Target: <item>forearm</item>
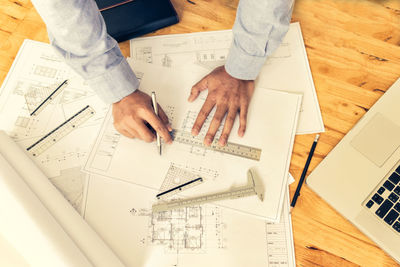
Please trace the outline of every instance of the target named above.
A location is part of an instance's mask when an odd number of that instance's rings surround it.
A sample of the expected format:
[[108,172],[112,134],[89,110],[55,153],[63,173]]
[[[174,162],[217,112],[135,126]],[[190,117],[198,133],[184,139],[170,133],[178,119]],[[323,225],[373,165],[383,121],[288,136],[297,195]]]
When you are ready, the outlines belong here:
[[111,37],[107,33],[104,21],[94,1],[90,0],[31,0],[46,24],[48,30],[50,41],[55,48],[72,68],[83,77],[105,102],[109,103],[113,103],[118,101],[138,88],[139,83],[136,77],[127,63],[120,50],[116,41]]
[[225,66],[226,71],[233,77],[244,80],[254,80],[258,75],[267,57],[273,53],[280,45],[289,28],[292,11],[295,0],[240,0],[233,30],[234,37]]

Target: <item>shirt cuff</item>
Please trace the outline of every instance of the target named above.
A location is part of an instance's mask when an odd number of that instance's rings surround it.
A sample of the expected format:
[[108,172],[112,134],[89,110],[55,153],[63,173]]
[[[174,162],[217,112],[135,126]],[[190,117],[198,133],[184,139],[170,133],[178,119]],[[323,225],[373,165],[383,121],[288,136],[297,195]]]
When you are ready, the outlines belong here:
[[89,85],[105,103],[110,104],[120,101],[123,98],[132,93],[139,88],[139,81],[130,67],[125,58],[123,58],[120,64],[109,70],[102,75],[88,80],[87,81]]
[[266,56],[257,56],[249,55],[239,47],[237,43],[234,40],[233,42],[226,60],[225,67],[226,70],[232,77],[243,80],[255,80],[259,73],[266,60]]

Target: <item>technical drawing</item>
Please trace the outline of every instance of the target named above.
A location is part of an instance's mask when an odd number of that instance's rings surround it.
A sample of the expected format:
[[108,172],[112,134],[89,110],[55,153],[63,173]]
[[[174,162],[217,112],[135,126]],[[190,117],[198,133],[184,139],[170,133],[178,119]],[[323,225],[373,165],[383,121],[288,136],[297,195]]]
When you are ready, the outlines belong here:
[[[324,131],[323,123],[314,84],[307,61],[307,55],[304,48],[304,41],[302,37],[300,26],[298,23],[291,23],[289,30],[279,47],[271,54],[265,62],[263,69],[258,78],[258,86],[263,88],[271,86],[289,92],[298,93],[302,93],[304,97],[297,132],[302,134],[307,133]],[[131,54],[134,58],[138,49],[145,47],[152,52],[152,63],[162,65],[161,57],[166,54],[172,59],[174,68],[184,68],[187,66],[196,65],[209,70],[213,69],[224,62],[224,58],[219,58],[218,55],[212,55],[211,51],[219,51],[228,55],[233,39],[233,32],[229,30],[227,31],[203,32],[199,33],[171,35],[140,38],[130,40]],[[290,80],[280,78],[290,71],[299,78]],[[274,72],[269,70],[274,68]]]
[[[191,110],[187,111],[186,116],[183,122],[181,129],[184,132],[188,132],[190,133],[193,126],[198,115],[198,111]],[[198,135],[199,136],[203,137],[205,136],[207,132],[213,116],[210,114],[205,121]],[[215,136],[217,139],[221,134],[223,129],[223,125],[221,124],[216,133]]]
[[39,119],[35,117],[17,116],[17,117],[14,123],[14,127],[9,133],[10,137],[11,137],[15,140],[19,140],[30,137],[36,133],[41,130],[40,124],[40,120]]
[[57,69],[45,66],[38,65],[34,65],[34,67],[33,74],[49,78],[55,78],[57,73]]
[[84,159],[85,159],[88,153],[87,151],[82,151],[78,149],[75,151],[67,151],[56,154],[52,153],[50,154],[46,154],[45,157],[40,158],[40,162],[45,165],[48,164],[59,164],[66,161],[72,161],[79,162]]
[[149,210],[142,209],[142,210],[131,209],[130,212],[133,216],[149,216],[149,223],[148,227],[149,233],[146,241],[147,245],[163,245],[166,254],[206,253],[208,248],[217,248],[222,249],[225,247],[224,230],[226,226],[222,221],[222,210],[217,207],[195,206],[157,213],[153,213]]
[[175,107],[170,105],[163,107],[164,108],[164,112],[165,112],[170,122],[174,121],[175,119]]
[[109,117],[107,122],[105,122],[107,126],[103,136],[101,137],[100,144],[96,152],[95,159],[92,163],[92,167],[99,170],[107,171],[111,163],[114,154],[117,148],[121,136],[115,129],[111,121],[111,117]]
[[26,150],[30,152],[32,156],[36,157],[55,144],[61,139],[69,134],[73,131],[77,129],[81,124],[85,122],[91,117],[95,114],[95,110],[88,105],[82,109],[75,114],[64,122],[51,131],[31,145]]
[[219,172],[213,169],[200,166],[201,167],[195,167],[188,164],[181,164],[173,163],[173,166],[180,169],[184,170],[190,173],[192,173],[199,177],[201,177],[205,180],[212,180],[216,179],[219,175]]
[[[184,132],[188,132],[190,133],[193,126],[196,120],[198,113],[199,112],[192,110],[188,110],[190,111],[187,111],[185,118],[183,121],[183,123],[181,129]],[[209,126],[211,122],[212,116],[208,116],[204,123],[202,128],[198,135],[199,136],[205,136],[207,132]],[[217,132],[215,136],[219,136],[221,134],[222,130],[222,125],[221,125]]]
[[18,96],[23,96],[24,94],[24,84],[26,84],[22,81],[17,81],[15,87],[13,89],[12,94]]
[[[26,149],[32,142],[36,141],[66,119],[63,106],[55,102],[48,106],[37,116],[29,117],[33,107],[35,108],[62,82],[68,79],[75,88],[69,87],[67,91],[63,89],[62,96],[57,96],[57,101],[61,100],[62,105],[86,97],[83,101],[91,101],[95,103],[102,103],[95,106],[105,105],[95,96],[93,92],[87,85],[52,49],[51,45],[29,40],[25,40],[11,69],[0,89],[0,108],[1,112],[0,121],[3,130],[18,143],[21,147]],[[85,173],[80,172],[82,161],[88,152],[88,144],[92,142],[94,137],[93,133],[98,129],[98,125],[91,127],[85,125],[85,130],[79,130],[79,138],[71,142],[59,142],[51,149],[39,157],[33,159],[56,186],[76,208],[80,207],[83,189]],[[74,108],[71,113],[77,113]]]
[[54,53],[48,53],[49,51],[44,52],[44,50],[40,55],[40,59],[48,62],[63,62],[63,60],[58,56]]
[[139,71],[135,71],[135,74],[138,80],[139,80],[139,85],[144,75],[144,73]]
[[81,213],[83,196],[83,190],[85,182],[86,174],[80,171],[80,167],[74,167],[76,168],[71,168],[60,171],[60,176],[49,178],[52,183],[78,212]]
[[225,64],[228,50],[226,49],[218,49],[220,50],[216,50],[200,51],[196,52],[196,60],[195,64],[196,64],[207,69],[211,71],[212,70],[219,66],[221,66]]
[[208,117],[205,121],[203,126],[198,136],[192,136],[191,131],[192,126],[196,119],[197,113],[192,111],[188,111],[186,116],[183,122],[182,131],[178,130],[174,130],[172,134],[173,134],[174,140],[179,143],[185,144],[189,146],[189,150],[185,150],[194,155],[206,157],[210,153],[220,153],[258,161],[260,160],[262,150],[260,148],[248,146],[231,142],[227,142],[225,146],[218,145],[218,140],[221,134],[224,125],[220,125],[216,133],[215,138],[210,146],[204,146],[203,139],[209,127],[212,115]]
[[[52,59],[49,59],[41,58],[45,60],[40,64],[35,63],[33,63],[31,69],[30,74],[31,74],[33,78],[38,79],[43,79],[43,78],[52,80],[54,82],[59,82],[65,80],[65,77],[69,75],[67,69],[63,68],[56,68],[53,65]],[[49,66],[44,65],[40,65],[43,64],[48,64]],[[50,60],[51,62],[48,61]],[[37,76],[39,77],[34,77]]]
[[136,59],[147,63],[152,63],[153,61],[152,51],[152,47],[140,47],[136,48]]
[[54,90],[54,88],[57,88],[57,86],[39,86],[31,84],[30,84],[25,93],[24,96],[28,110],[31,114]]
[[215,45],[224,44],[228,46],[231,44],[232,40],[232,36],[233,36],[231,31],[221,31],[217,33],[219,34],[215,34],[211,32],[209,34],[205,34],[196,36],[193,38],[193,42],[195,45],[202,46],[210,46],[214,47]]
[[63,91],[60,98],[60,104],[65,104],[70,103],[74,101],[76,101],[88,96],[89,95],[87,90],[82,90],[70,88],[67,88],[69,89]]
[[166,53],[162,59],[162,66],[165,67],[171,67],[172,65],[172,58],[167,54]]
[[28,124],[29,124],[30,118],[19,116],[18,115],[17,121],[16,119],[15,126],[16,126],[24,128],[27,128]]
[[266,229],[267,251],[268,262],[270,266],[274,266],[278,267],[282,266],[289,266],[289,254],[287,242],[291,237],[286,237],[287,227],[287,222],[281,219],[281,222],[276,224],[272,223],[266,223]]

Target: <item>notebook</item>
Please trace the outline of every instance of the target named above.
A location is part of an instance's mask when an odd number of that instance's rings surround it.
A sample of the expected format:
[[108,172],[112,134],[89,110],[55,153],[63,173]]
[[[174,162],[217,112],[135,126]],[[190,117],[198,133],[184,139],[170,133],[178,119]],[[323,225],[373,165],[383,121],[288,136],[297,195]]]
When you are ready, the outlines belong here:
[[169,0],[95,0],[102,15],[105,21],[108,33],[115,39],[120,42],[137,37],[177,23],[179,20],[178,16],[173,6]]

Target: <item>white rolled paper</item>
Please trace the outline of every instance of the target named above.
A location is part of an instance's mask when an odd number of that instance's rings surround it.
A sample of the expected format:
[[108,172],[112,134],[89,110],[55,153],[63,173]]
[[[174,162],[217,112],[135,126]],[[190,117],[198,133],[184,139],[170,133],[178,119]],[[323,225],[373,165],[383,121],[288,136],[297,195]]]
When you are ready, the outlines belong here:
[[112,267],[124,266],[117,256],[109,248],[104,242],[73,208],[29,157],[1,130],[0,133],[0,233],[18,252],[32,266],[87,266]]

